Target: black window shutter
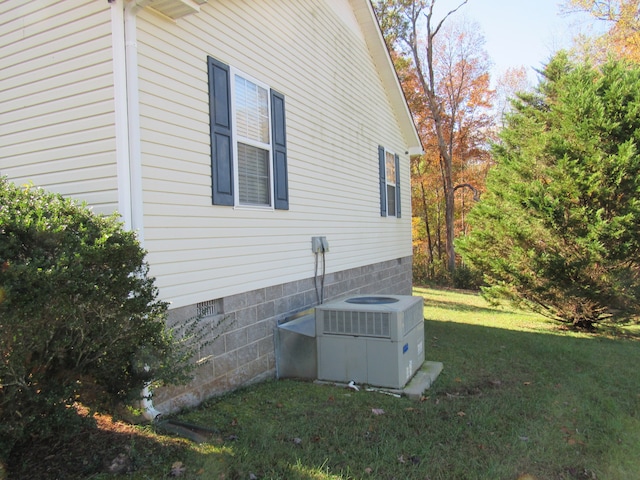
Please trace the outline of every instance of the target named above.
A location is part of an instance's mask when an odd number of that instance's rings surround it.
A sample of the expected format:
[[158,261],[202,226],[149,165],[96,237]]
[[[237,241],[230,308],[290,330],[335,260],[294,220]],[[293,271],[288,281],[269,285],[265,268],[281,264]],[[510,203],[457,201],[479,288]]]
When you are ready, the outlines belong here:
[[212,173],[212,201],[214,205],[234,205],[234,195],[233,154],[230,88],[230,71],[228,66],[208,56],[209,96]]
[[288,184],[287,161],[286,131],[285,116],[285,100],[283,95],[271,89],[272,130],[273,148],[274,195],[274,205],[275,209],[289,210]]
[[396,217],[399,218],[401,217],[401,212],[400,189],[400,172],[399,155],[395,154],[395,173],[396,179],[395,177],[396,189],[395,188],[396,195]]
[[386,218],[387,214],[386,184],[386,172],[385,155],[385,151],[384,147],[380,146],[378,147],[379,161],[379,166],[380,200],[380,215]]

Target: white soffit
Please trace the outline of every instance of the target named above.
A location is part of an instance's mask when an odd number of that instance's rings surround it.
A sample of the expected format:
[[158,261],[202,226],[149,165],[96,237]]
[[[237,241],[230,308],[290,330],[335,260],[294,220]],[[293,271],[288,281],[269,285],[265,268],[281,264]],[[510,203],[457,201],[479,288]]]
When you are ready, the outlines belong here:
[[200,9],[199,5],[207,2],[207,0],[147,0],[137,3],[149,7],[174,20],[195,13],[199,13]]

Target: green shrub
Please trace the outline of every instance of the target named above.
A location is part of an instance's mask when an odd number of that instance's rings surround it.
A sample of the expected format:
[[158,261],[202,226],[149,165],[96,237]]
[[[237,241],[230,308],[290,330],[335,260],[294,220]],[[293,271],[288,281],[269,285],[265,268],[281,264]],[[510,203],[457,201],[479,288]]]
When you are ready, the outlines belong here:
[[73,403],[79,402],[91,408],[102,408],[107,411],[120,401],[134,398],[151,378],[158,383],[180,383],[186,381],[190,372],[189,353],[165,328],[167,304],[157,299],[157,291],[144,260],[145,252],[138,243],[134,233],[123,230],[116,214],[107,217],[93,214],[86,206],[34,187],[17,187],[0,176],[0,353],[0,458],[6,456],[15,442],[34,434],[58,433],[69,425],[74,412]]
[[453,286],[458,289],[473,290],[479,290],[482,285],[482,274],[478,271],[464,264],[459,264],[452,274]]
[[433,262],[430,261],[427,255],[414,249],[413,260],[413,284],[423,286],[429,285],[450,286],[452,283],[451,276],[447,269],[446,262],[441,258],[434,258]]

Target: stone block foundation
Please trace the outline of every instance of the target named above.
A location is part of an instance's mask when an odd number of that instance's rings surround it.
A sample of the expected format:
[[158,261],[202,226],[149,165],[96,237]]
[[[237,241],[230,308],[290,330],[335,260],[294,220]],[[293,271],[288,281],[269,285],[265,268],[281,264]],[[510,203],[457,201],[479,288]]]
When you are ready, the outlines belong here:
[[[195,406],[210,397],[221,394],[239,387],[275,376],[275,361],[274,330],[277,324],[289,316],[317,305],[321,280],[306,279],[268,287],[223,298],[218,298],[169,311],[168,323],[172,326],[191,318],[200,317],[199,324],[204,329],[203,342],[197,360],[205,362],[196,369],[194,379],[186,386],[157,389],[153,397],[154,407],[164,413],[174,412],[186,407]],[[355,294],[385,294],[410,295],[412,291],[412,258],[411,256],[327,274],[324,280],[324,301]]]

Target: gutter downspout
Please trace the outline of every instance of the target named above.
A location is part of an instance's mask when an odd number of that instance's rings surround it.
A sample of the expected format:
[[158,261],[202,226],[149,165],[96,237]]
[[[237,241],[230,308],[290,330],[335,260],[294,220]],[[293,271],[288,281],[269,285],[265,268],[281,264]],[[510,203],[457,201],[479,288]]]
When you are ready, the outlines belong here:
[[[112,16],[114,62],[114,103],[116,131],[116,145],[118,184],[118,195],[119,209],[127,229],[136,231],[140,245],[144,247],[141,150],[137,45],[137,28],[136,17],[139,10],[145,6],[142,1],[110,1]],[[162,414],[154,408],[151,398],[150,384],[146,384],[141,393],[141,406],[144,418],[151,421],[157,420]]]
[[112,32],[114,105],[116,154],[118,197],[118,210],[123,221],[125,229],[132,230],[131,180],[130,173],[129,131],[127,107],[127,94],[125,40],[124,29],[124,12],[122,7],[113,1],[111,5],[111,20]]
[[138,11],[145,7],[143,2],[129,1],[125,4],[124,14],[125,67],[126,71],[127,105],[131,189],[132,230],[137,232],[140,244],[144,247],[143,211],[142,186],[141,144],[140,125],[139,92],[139,81],[137,47],[137,25],[136,18]]
[[[139,10],[144,7],[144,4],[140,5],[135,1],[129,1],[125,4],[124,13],[124,29],[127,95],[127,104],[128,126],[131,187],[132,229],[137,232],[139,242],[144,249],[142,181],[140,119],[137,44],[137,26],[136,17]],[[148,382],[141,392],[141,406],[144,418],[151,421],[156,421],[162,413],[155,409],[152,402],[152,393]]]

